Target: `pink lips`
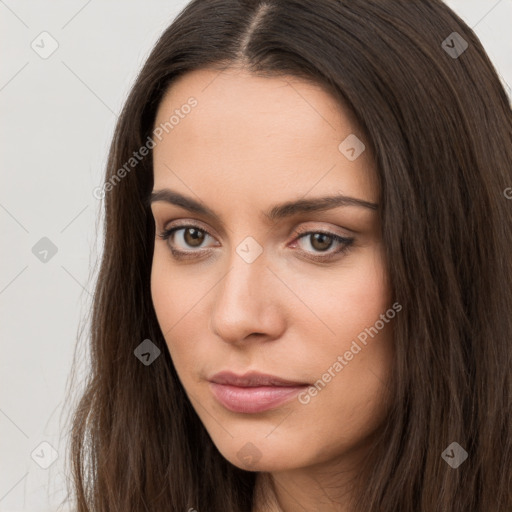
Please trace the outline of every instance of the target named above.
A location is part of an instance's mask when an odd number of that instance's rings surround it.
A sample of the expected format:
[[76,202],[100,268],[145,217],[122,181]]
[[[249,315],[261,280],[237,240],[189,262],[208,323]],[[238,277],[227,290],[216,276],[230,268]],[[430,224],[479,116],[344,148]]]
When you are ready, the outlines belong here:
[[275,408],[290,399],[306,387],[308,383],[289,381],[270,375],[253,372],[240,376],[230,372],[220,372],[209,379],[212,392],[219,402],[230,411],[245,413],[258,413]]

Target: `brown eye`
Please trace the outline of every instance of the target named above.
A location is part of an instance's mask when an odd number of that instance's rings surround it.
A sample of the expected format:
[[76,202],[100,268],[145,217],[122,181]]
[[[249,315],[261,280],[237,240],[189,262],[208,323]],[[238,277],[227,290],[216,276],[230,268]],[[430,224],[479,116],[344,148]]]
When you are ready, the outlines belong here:
[[188,246],[193,247],[200,247],[203,242],[205,238],[205,233],[199,229],[192,227],[190,227],[185,229],[183,236],[185,242]]
[[324,233],[314,233],[316,234],[310,235],[311,245],[314,249],[320,251],[324,251],[330,248],[333,242],[333,237],[330,236]]
[[334,233],[318,231],[308,231],[299,234],[298,241],[300,246],[302,246],[304,253],[308,254],[311,259],[321,262],[327,262],[348,251],[354,242],[355,238],[347,238]]
[[[205,230],[197,226],[191,225],[184,226],[178,226],[165,230],[157,236],[162,239],[166,240],[175,259],[188,259],[202,257],[209,249],[203,245],[207,238],[215,239]],[[353,238],[347,238],[331,232],[313,231],[299,233],[297,240],[302,248],[301,252],[307,254],[310,259],[322,262],[328,262],[348,251],[355,239]],[[309,248],[303,247],[309,244]],[[202,249],[197,251],[192,249]]]
[[191,225],[185,226],[177,226],[164,231],[158,235],[162,239],[167,241],[174,255],[185,254],[187,249],[190,249],[190,253],[200,251],[192,251],[192,249],[201,249],[204,243],[207,238],[213,238],[209,233],[197,226]]

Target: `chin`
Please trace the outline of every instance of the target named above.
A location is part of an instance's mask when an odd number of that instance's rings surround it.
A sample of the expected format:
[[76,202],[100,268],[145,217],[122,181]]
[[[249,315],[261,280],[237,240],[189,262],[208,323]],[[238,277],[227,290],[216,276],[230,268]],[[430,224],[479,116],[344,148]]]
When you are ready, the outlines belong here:
[[245,439],[242,442],[232,439],[229,446],[224,445],[220,447],[216,445],[223,457],[235,466],[246,471],[265,472],[274,472],[292,469],[303,463],[307,465],[306,461],[299,459],[300,454],[293,451],[286,444],[280,443],[278,447],[273,443],[269,443],[268,440],[263,440],[252,441]]

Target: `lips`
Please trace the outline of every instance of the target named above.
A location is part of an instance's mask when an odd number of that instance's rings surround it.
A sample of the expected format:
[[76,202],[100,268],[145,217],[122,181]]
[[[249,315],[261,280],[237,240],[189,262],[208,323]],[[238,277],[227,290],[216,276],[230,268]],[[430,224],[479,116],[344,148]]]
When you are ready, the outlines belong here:
[[209,379],[211,391],[215,397],[224,407],[233,412],[246,413],[258,413],[276,408],[288,401],[309,385],[308,383],[288,380],[276,376],[254,372],[243,375],[237,375],[231,372],[220,372]]

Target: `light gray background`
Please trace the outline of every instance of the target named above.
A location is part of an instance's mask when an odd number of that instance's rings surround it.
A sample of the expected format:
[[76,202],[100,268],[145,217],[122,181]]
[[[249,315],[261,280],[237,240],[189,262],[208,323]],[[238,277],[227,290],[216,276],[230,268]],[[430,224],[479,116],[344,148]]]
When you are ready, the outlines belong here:
[[[89,312],[97,261],[102,249],[101,202],[93,197],[92,190],[101,184],[108,147],[118,114],[140,67],[158,37],[187,2],[182,0],[121,1],[79,0],[0,0],[0,35],[3,51],[0,72],[2,186],[0,190],[0,218],[3,245],[0,275],[1,341],[0,370],[0,512],[35,511],[54,511],[64,497],[65,454],[68,438],[62,426],[66,413],[64,395],[80,322],[84,323]],[[448,4],[475,30],[504,80],[512,85],[512,40],[509,27],[512,20],[512,0],[448,0]],[[44,264],[33,254],[32,248],[43,237],[49,238],[59,251]],[[58,49],[44,60],[31,47],[32,42],[49,49],[50,38],[39,35],[45,30],[58,42]],[[41,468],[35,460],[44,461],[52,457],[48,447],[39,447],[42,442],[51,443],[59,456],[48,469]]]

